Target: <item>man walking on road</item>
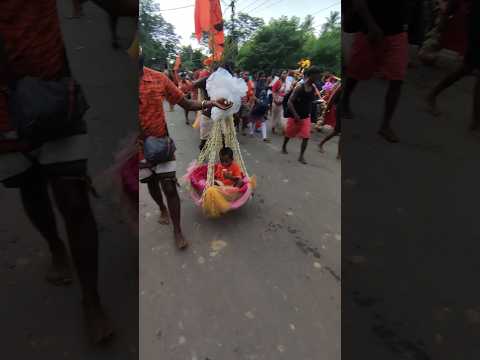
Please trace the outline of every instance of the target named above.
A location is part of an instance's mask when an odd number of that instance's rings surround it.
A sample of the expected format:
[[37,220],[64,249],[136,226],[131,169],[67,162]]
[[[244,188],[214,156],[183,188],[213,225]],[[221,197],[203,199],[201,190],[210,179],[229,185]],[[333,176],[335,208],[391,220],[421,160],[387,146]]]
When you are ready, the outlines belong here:
[[346,118],[353,118],[350,106],[350,98],[359,81],[370,79],[377,71],[381,72],[383,77],[390,82],[385,99],[383,119],[378,133],[389,142],[395,143],[399,141],[391,126],[391,121],[400,99],[403,81],[406,75],[408,60],[407,10],[407,0],[386,1],[382,0],[352,0],[357,14],[356,25],[358,32],[355,36],[351,56],[347,64],[346,80],[341,102],[342,116]]
[[298,137],[302,139],[300,156],[298,160],[303,164],[307,163],[304,156],[311,134],[311,120],[312,104],[316,97],[318,92],[314,83],[321,77],[322,73],[320,69],[314,66],[313,66],[305,72],[305,80],[301,85],[297,85],[288,99],[288,108],[290,116],[287,121],[285,132],[285,136],[282,150],[283,154],[287,154],[287,144],[291,138]]
[[[480,15],[480,2],[472,0],[469,3],[469,12],[467,22],[467,49],[462,64],[438,83],[429,93],[426,100],[429,111],[436,116],[440,114],[436,101],[437,97],[456,82],[468,75],[475,73],[476,80],[473,97],[473,118],[470,126],[470,130],[475,131],[480,129],[480,76],[478,72],[480,69],[480,51],[479,47],[480,41],[480,24],[477,19]],[[449,0],[449,9],[445,13],[445,18],[454,12],[459,5],[459,0]]]
[[[187,99],[182,91],[164,74],[145,67],[142,55],[139,60],[139,73],[140,77],[139,96],[139,118],[143,139],[148,137],[161,138],[168,136],[165,114],[163,108],[165,99],[172,105],[178,105],[187,111],[206,111],[215,106],[225,110],[233,106],[224,99],[219,99],[215,101],[205,101],[200,102]],[[168,213],[172,221],[176,246],[182,250],[187,248],[189,244],[181,231],[181,213],[180,200],[177,189],[176,163],[174,158],[158,164],[148,164],[140,152],[140,171],[139,178],[141,182],[147,184],[150,195],[159,206],[161,211],[161,223],[168,224]],[[162,189],[167,201],[168,211],[163,202]]]
[[[46,141],[32,148],[31,144],[21,142],[15,130],[10,125],[6,94],[0,91],[0,181],[8,188],[19,188],[22,204],[26,214],[33,225],[46,240],[52,257],[51,267],[46,277],[48,281],[57,286],[63,286],[72,283],[73,276],[68,257],[68,251],[58,232],[52,201],[49,195],[48,186],[52,189],[54,200],[64,220],[71,252],[82,290],[82,302],[88,331],[94,343],[100,343],[109,339],[113,332],[110,322],[104,312],[98,291],[98,235],[97,226],[91,207],[89,197],[89,179],[87,175],[87,161],[89,149],[89,143],[85,123],[68,130],[69,135],[50,141]],[[15,0],[1,0],[0,5],[0,88],[6,89],[9,82],[28,76],[50,81],[54,81],[71,76],[57,13],[56,0],[19,1]]]
[[249,123],[250,117],[250,113],[252,109],[256,99],[255,94],[255,86],[254,81],[250,80],[250,76],[248,71],[243,71],[242,78],[245,82],[247,86],[247,91],[246,95],[242,99],[242,103],[238,115],[240,119],[239,128],[242,132],[242,135],[246,135],[245,130]]

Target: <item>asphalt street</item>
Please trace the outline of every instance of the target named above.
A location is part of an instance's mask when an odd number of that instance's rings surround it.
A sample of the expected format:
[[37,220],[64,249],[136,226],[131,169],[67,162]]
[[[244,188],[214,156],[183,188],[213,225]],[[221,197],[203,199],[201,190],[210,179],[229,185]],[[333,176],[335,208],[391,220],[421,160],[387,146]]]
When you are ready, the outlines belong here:
[[[123,222],[121,213],[107,190],[101,191],[101,200],[92,200],[100,232],[100,288],[104,304],[114,324],[116,331],[116,341],[107,349],[94,349],[90,346],[84,327],[77,282],[67,288],[51,287],[44,279],[49,261],[49,253],[45,242],[32,227],[22,211],[18,191],[0,188],[1,217],[0,222],[0,280],[3,290],[1,298],[0,315],[3,331],[2,348],[8,359],[130,359],[138,358],[138,252],[137,239]],[[89,3],[85,4],[86,17],[78,20],[69,20],[71,1],[58,1],[62,29],[73,73],[84,89],[91,108],[87,114],[91,140],[90,172],[97,184],[103,173],[112,163],[113,157],[122,140],[137,127],[137,85],[136,68],[124,51],[116,51],[111,48],[107,16],[103,11]],[[120,19],[119,34],[123,47],[128,47],[134,32],[134,23],[128,19]],[[66,238],[62,225],[62,237]]]
[[[242,208],[216,220],[207,219],[191,200],[186,190],[181,189],[183,231],[192,246],[185,252],[176,251],[171,228],[158,223],[159,212],[145,187],[140,189],[140,357],[145,360],[163,358],[171,360],[234,360],[238,359],[261,360],[293,359],[312,360],[329,360],[340,359],[341,234],[340,229],[340,163],[336,158],[336,139],[327,145],[325,154],[319,153],[317,146],[321,134],[315,133],[306,154],[308,166],[297,162],[300,140],[291,140],[288,156],[280,153],[282,137],[274,136],[271,144],[266,144],[257,136],[253,138],[240,136],[241,147],[249,172],[257,176],[258,187],[253,198]],[[177,105],[174,113],[167,112],[170,133],[177,145],[178,177],[183,176],[188,165],[198,155],[199,131],[185,124],[183,112]]]
[[402,141],[398,144],[388,144],[377,136],[386,84],[383,80],[374,80],[360,84],[352,99],[353,121],[345,121],[343,125],[345,143],[342,167],[342,281],[342,340],[345,344],[343,356],[347,359],[356,359],[358,354],[368,353],[370,358],[395,359],[445,360],[456,358],[468,360],[478,359],[480,350],[478,341],[480,317],[479,294],[475,279],[480,270],[478,259],[478,242],[480,235],[477,224],[479,192],[478,160],[480,137],[467,131],[472,115],[473,77],[464,78],[438,98],[442,116],[435,118],[425,111],[423,101],[429,89],[455,65],[450,61],[437,68],[419,67],[410,69],[393,125]]

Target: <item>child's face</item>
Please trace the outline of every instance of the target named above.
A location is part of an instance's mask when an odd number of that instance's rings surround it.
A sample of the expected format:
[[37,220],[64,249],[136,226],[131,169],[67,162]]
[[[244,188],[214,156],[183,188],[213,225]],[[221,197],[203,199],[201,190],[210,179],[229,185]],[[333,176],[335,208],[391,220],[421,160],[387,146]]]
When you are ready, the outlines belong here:
[[221,164],[226,167],[230,166],[232,164],[233,160],[230,156],[226,155],[224,155],[220,157]]

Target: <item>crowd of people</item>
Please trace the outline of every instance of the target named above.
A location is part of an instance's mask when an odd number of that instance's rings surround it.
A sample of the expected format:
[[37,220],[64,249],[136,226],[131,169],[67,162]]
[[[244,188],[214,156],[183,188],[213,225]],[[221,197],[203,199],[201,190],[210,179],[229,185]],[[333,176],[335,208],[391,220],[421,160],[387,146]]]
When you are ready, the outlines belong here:
[[[284,135],[287,141],[294,136],[302,139],[304,144],[301,148],[306,150],[306,142],[314,130],[331,132],[326,137],[326,141],[340,134],[336,113],[337,100],[341,89],[341,82],[339,78],[314,66],[304,71],[300,70],[291,70],[273,71],[268,75],[262,71],[250,72],[246,70],[232,70],[232,64],[223,64],[234,77],[243,79],[247,86],[247,91],[240,108],[235,117],[235,121],[239,134],[254,136],[255,132],[260,133],[263,142],[271,142],[271,136]],[[216,66],[190,70],[181,70],[165,69],[164,73],[184,94],[188,99],[201,100],[208,98],[208,94],[206,90],[206,81]],[[211,126],[208,114],[203,114],[193,125],[200,128],[200,151],[205,145]],[[293,111],[290,115],[290,107],[287,101],[295,88],[304,89],[305,85],[309,89],[307,93],[300,91],[292,97]],[[295,110],[298,106],[303,117],[293,122],[288,118],[295,119]],[[189,111],[185,109],[185,123],[190,125]],[[299,160],[306,163],[302,150]],[[319,149],[323,152],[323,141]],[[171,112],[174,106],[170,105]]]
[[[159,71],[144,66],[144,56],[140,55],[139,65],[140,79],[139,98],[140,144],[139,148],[140,164],[140,182],[147,184],[150,195],[160,209],[159,223],[166,224],[172,222],[176,244],[179,249],[186,249],[189,244],[182,233],[180,217],[180,202],[177,187],[175,148],[168,132],[167,121],[168,112],[163,111],[165,104],[171,113],[177,104],[185,110],[185,123],[199,129],[199,151],[203,150],[209,138],[212,128],[211,110],[214,106],[226,110],[233,105],[224,99],[211,100],[207,90],[207,81],[211,74],[220,67],[228,71],[232,76],[245,81],[246,92],[242,99],[238,112],[234,116],[235,127],[238,135],[253,136],[258,132],[265,143],[271,141],[267,134],[283,136],[282,153],[287,154],[287,145],[292,138],[301,138],[299,161],[306,165],[305,152],[312,132],[330,127],[330,133],[318,147],[322,152],[324,143],[334,136],[341,134],[336,108],[341,88],[341,81],[336,76],[326,73],[315,65],[303,70],[292,70],[276,71],[268,75],[263,72],[236,71],[231,63],[214,64],[209,67],[190,71],[176,67]],[[233,159],[232,149],[225,147],[218,153],[220,161],[215,168],[215,184],[224,186],[243,187],[243,175]],[[162,162],[145,157],[149,146],[153,152],[162,152],[166,154]],[[192,125],[189,116],[191,110],[197,114]],[[153,145],[152,138],[156,139],[158,145]]]

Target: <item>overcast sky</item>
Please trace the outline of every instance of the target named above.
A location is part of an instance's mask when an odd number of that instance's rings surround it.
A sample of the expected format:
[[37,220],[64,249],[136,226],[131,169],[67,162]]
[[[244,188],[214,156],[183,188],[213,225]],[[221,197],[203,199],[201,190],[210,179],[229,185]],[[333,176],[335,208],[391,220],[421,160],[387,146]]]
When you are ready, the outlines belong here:
[[[236,0],[236,12],[245,12],[252,16],[263,18],[267,22],[272,18],[277,18],[284,15],[289,16],[297,16],[303,18],[310,13],[315,19],[314,25],[319,30],[325,19],[332,11],[340,11],[341,7],[341,0]],[[155,0],[160,6],[161,12],[164,18],[174,26],[177,34],[181,36],[181,45],[191,45],[194,47],[198,47],[196,40],[191,40],[190,36],[194,31],[194,8],[195,0]],[[229,19],[231,15],[230,8],[226,6],[232,0],[221,0],[222,10],[224,17]],[[169,10],[183,7],[187,8],[173,10]]]

